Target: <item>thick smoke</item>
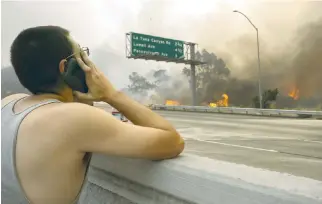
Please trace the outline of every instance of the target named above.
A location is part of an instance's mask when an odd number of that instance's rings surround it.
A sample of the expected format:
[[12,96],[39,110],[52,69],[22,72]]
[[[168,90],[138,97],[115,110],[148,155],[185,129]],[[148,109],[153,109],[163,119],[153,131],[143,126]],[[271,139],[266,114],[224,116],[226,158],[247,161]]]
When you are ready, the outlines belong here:
[[322,97],[322,18],[319,21],[311,23],[302,27],[298,34],[296,41],[299,49],[291,55],[292,59],[292,63],[289,68],[289,70],[293,76],[293,82],[296,87],[300,90],[301,95],[310,97],[315,95],[321,97]]
[[[287,94],[293,88],[299,89],[301,97],[322,97],[322,92],[320,87],[322,87],[322,34],[322,19],[319,20],[312,22],[300,27],[294,35],[295,36],[290,36],[290,44],[282,50],[277,50],[273,52],[269,52],[265,50],[265,46],[261,46],[261,54],[262,80],[263,86],[266,88],[273,88],[275,87],[280,88],[283,94]],[[257,79],[257,58],[255,57],[252,59],[245,60],[242,68],[243,74],[239,77],[251,80]],[[247,36],[235,42],[245,53],[249,46],[246,45],[257,43],[252,41]]]
[[[262,71],[261,76],[263,89],[279,88],[280,92],[279,98],[281,106],[286,104],[294,106],[299,103],[304,106],[307,105],[314,105],[322,102],[322,43],[322,18],[299,27],[295,33],[290,37],[290,41],[287,46],[282,49],[272,51],[266,48],[265,41],[261,38],[262,45],[260,46],[261,52],[261,67]],[[234,76],[238,79],[243,79],[244,82],[233,85],[234,86],[242,87],[247,83],[250,85],[252,83],[257,86],[258,69],[257,56],[253,54],[251,59],[249,55],[251,47],[253,50],[256,45],[256,40],[251,38],[254,36],[243,36],[230,43],[229,47],[241,51],[240,55],[243,59],[242,63],[238,65],[241,71],[237,75],[235,72]],[[299,101],[291,103],[289,99],[285,96],[294,89],[299,90]],[[249,86],[241,92],[256,94],[257,89],[252,86]],[[228,63],[235,57],[228,53],[222,53]],[[234,67],[234,62],[230,64]],[[239,97],[244,97],[239,94]]]
[[[267,39],[265,33],[267,30],[260,29],[260,46],[261,74],[262,90],[278,88],[280,93],[278,97],[278,106],[284,106],[293,107],[298,105],[305,106],[315,106],[322,102],[322,18],[313,18],[311,14],[320,9],[322,4],[318,3],[307,5],[305,12],[301,16],[301,22],[288,22],[297,28],[292,32],[284,33],[283,26],[287,27],[286,21],[279,24],[278,20],[271,24],[275,26],[269,29],[276,29],[275,33],[276,37],[272,39]],[[243,105],[247,106],[251,104],[252,98],[258,94],[258,68],[255,31],[231,38],[223,45],[217,47],[213,42],[218,40],[214,35],[219,32],[225,33],[225,29],[216,27],[216,22],[219,22],[218,15],[215,21],[211,18],[200,23],[192,26],[191,32],[185,35],[204,46],[208,52],[214,52],[218,58],[222,58],[226,63],[231,72],[230,76],[223,81],[219,81],[214,78],[213,82],[207,84],[200,90],[203,92],[198,95],[201,103],[214,98],[220,99],[222,93],[228,93],[230,103],[234,105]],[[183,103],[189,104],[191,99],[191,93],[188,79],[183,77],[178,77],[178,72],[173,73],[172,69],[169,69],[170,80],[161,87],[169,91],[161,91],[162,99],[170,99],[179,100]],[[163,35],[160,23],[156,28],[151,19],[162,19],[166,13],[163,9],[169,6],[164,4],[159,8],[164,8],[154,13],[150,20],[150,24],[153,24],[152,33],[157,32]],[[288,97],[288,93],[294,89],[299,89],[300,98],[296,101]],[[176,29],[172,29],[174,38],[178,33]],[[263,19],[267,19],[267,15],[263,14]],[[223,34],[219,35],[224,38]],[[146,30],[150,30],[146,26]],[[169,86],[172,88],[170,92]]]

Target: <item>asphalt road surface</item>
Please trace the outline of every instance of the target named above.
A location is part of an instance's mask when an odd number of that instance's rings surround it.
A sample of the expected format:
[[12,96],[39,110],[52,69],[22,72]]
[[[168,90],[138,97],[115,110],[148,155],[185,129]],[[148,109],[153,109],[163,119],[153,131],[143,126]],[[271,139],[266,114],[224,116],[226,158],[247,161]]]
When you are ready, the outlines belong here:
[[288,173],[294,175],[306,177],[318,180],[322,180],[322,120],[302,119],[292,119],[265,117],[222,114],[180,112],[164,111],[155,111],[157,112],[172,122],[185,139],[186,143],[186,147],[185,152],[211,158],[275,171]]

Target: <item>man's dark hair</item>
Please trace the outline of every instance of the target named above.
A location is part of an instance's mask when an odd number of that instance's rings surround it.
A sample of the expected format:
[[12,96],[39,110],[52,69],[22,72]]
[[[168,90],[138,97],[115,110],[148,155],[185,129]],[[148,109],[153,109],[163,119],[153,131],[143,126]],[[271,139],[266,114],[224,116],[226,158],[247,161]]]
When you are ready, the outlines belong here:
[[23,30],[16,38],[11,47],[11,62],[21,84],[31,92],[34,94],[40,93],[53,92],[53,90],[57,91],[60,87],[61,83],[61,75],[59,71],[59,62],[73,53],[72,45],[68,38],[69,31],[63,28],[56,26],[39,26]]

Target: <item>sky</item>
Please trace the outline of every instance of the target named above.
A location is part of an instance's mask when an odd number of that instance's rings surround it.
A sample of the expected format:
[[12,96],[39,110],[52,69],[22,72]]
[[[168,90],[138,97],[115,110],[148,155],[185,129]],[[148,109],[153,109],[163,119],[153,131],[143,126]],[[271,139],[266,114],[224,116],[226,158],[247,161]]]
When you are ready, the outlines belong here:
[[[234,75],[240,75],[244,72],[243,63],[245,59],[256,57],[256,32],[244,17],[231,11],[236,9],[246,14],[259,29],[261,46],[264,50],[263,55],[267,52],[273,52],[288,48],[299,26],[322,17],[322,2],[311,2],[303,0],[291,1],[287,0],[283,1],[210,0],[108,0],[34,1],[1,1],[1,61],[2,67],[10,64],[9,52],[11,44],[16,36],[25,28],[42,25],[56,25],[66,28],[71,31],[71,35],[83,46],[89,47],[91,51],[91,58],[119,89],[128,85],[128,75],[134,71],[144,74],[154,69],[163,68],[170,70],[172,74],[179,74],[184,65],[140,60],[130,60],[125,57],[125,33],[132,31],[198,43],[198,49],[206,48],[225,60]],[[251,40],[245,49],[241,48],[238,44],[246,36]]]

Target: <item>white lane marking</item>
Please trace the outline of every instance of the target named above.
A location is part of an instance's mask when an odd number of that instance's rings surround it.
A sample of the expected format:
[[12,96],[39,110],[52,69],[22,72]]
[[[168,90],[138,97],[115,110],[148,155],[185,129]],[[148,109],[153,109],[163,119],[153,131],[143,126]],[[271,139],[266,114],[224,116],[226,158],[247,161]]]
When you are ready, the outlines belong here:
[[288,126],[300,128],[314,128],[320,130],[322,130],[322,122],[317,120],[309,120],[289,119],[275,119],[277,120],[269,119],[260,119],[246,118],[248,119],[242,118],[244,119],[236,118],[232,119],[232,118],[209,117],[205,118],[206,117],[200,117],[194,116],[194,118],[190,117],[178,116],[177,116],[170,115],[165,117],[170,120],[173,119],[173,120],[180,119],[185,119],[189,118],[189,120],[193,121],[197,120],[206,121],[217,121],[229,123],[250,124],[263,125],[267,126],[271,125],[284,126]]
[[224,140],[225,141],[229,140],[234,141],[251,141],[258,140],[266,142],[264,141],[283,141],[306,142],[311,143],[322,144],[322,141],[316,140],[311,140],[303,138],[296,138],[278,137],[266,135],[247,134],[243,133],[239,133],[237,134],[233,132],[223,131],[216,132],[204,130],[205,129],[199,128],[186,127],[184,128],[177,128],[177,131],[183,136],[185,140],[196,140],[205,142],[209,142],[213,141],[215,144],[215,141],[220,141]]
[[[235,147],[248,149],[262,151],[270,152],[275,153],[289,154],[301,156],[314,158],[319,159],[321,159],[321,157],[306,155],[295,153],[281,151],[269,149],[258,148],[254,147],[239,145],[230,144],[226,143],[211,141],[202,140],[198,139],[194,139],[197,141],[199,141],[204,142],[217,144],[222,145]],[[202,154],[202,151],[199,151],[198,150],[194,152],[201,152]],[[206,152],[208,151],[203,151],[204,153],[208,153]],[[193,151],[195,150],[191,150],[189,151]],[[211,153],[211,152],[207,152],[209,153]]]
[[265,139],[259,138],[255,138],[257,137],[251,138],[237,138],[241,136],[237,135],[231,137],[233,138],[217,138],[201,139],[190,137],[186,137],[183,134],[184,140],[196,140],[204,142],[219,141],[228,141],[226,140],[233,141],[252,141],[256,140],[257,141],[259,140],[263,142],[269,141],[267,142],[274,141],[296,141],[313,143],[322,144],[322,141],[308,140],[299,139],[289,138],[263,138]]
[[191,152],[204,153],[213,153],[215,152],[205,151],[195,150],[185,149],[184,152]]
[[176,125],[176,123],[187,123],[191,126],[207,125],[212,125],[212,128],[216,128],[216,125],[228,128],[248,129],[255,130],[259,130],[263,131],[263,130],[272,132],[273,131],[277,132],[291,134],[289,133],[295,134],[316,135],[318,134],[318,131],[309,129],[305,129],[298,127],[286,127],[286,126],[275,129],[270,125],[261,125],[254,123],[249,124],[243,123],[231,123],[219,121],[194,121],[185,119],[181,119],[177,118],[177,119],[172,118],[168,118],[168,120]]
[[304,127],[308,126],[311,127],[318,128],[322,129],[322,122],[317,120],[304,120],[294,119],[276,120],[264,120],[248,119],[247,122],[254,122],[258,124],[266,124],[270,123],[272,125],[289,125],[296,126],[300,127],[300,126]]
[[322,144],[322,141],[312,140],[307,140],[303,139],[305,140],[297,139],[300,141],[309,142],[313,143],[317,143]]
[[299,141],[317,143],[322,143],[322,141],[316,140],[311,140],[304,137],[300,137],[296,136],[297,137],[282,136],[280,135],[286,135],[284,134],[278,134],[281,136],[276,136],[276,134],[268,133],[243,133],[246,131],[237,131],[233,132],[233,131],[218,130],[214,130],[202,128],[192,127],[186,127],[182,128],[176,128],[179,133],[182,134],[183,137],[188,138],[193,138],[207,140],[212,140],[216,141],[221,140],[235,140],[239,141],[244,140],[259,140],[264,141],[277,140],[284,141],[282,140],[289,141]]
[[280,151],[270,149],[266,149],[253,147],[248,146],[238,145],[226,143],[211,141],[207,141],[198,139],[194,139],[194,140],[202,142],[212,143],[217,144],[228,146],[243,148],[248,149],[263,151],[270,152],[278,153]]

